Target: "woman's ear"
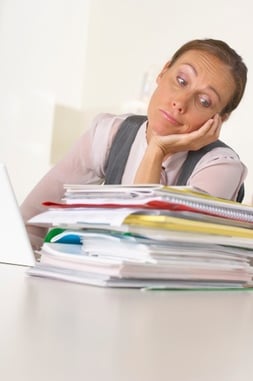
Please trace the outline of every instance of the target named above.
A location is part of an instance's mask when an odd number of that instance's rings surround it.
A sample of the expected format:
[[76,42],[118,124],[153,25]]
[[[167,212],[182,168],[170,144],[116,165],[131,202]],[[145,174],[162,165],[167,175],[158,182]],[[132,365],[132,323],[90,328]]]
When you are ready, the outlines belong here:
[[160,80],[167,71],[170,65],[170,61],[168,61],[164,66],[160,73],[158,75],[156,79],[156,83],[159,83]]

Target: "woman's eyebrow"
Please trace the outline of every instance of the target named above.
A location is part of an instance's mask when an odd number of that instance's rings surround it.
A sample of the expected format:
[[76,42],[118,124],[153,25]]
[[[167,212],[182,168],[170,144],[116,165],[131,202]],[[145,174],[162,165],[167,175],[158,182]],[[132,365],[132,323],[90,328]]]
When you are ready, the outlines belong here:
[[208,86],[208,89],[212,90],[216,95],[218,98],[221,103],[221,98],[219,94],[216,89],[211,86]]
[[196,69],[192,64],[188,63],[182,63],[182,66],[186,66],[190,67],[190,68],[194,73],[197,77],[198,73]]

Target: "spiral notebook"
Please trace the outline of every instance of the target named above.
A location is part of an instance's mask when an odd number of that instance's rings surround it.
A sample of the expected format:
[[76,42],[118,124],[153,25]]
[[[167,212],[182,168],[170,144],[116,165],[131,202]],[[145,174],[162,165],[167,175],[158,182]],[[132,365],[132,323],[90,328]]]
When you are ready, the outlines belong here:
[[0,163],[0,211],[1,209],[0,228],[1,245],[0,254],[0,263],[28,266],[33,266],[35,263],[35,258],[20,212],[16,199],[5,164]]
[[208,215],[246,223],[253,226],[253,207],[248,205],[211,196],[208,194],[194,188],[182,186],[165,186],[155,185],[141,186],[137,185],[125,186],[105,185],[101,186],[72,184],[65,184],[65,196],[60,203],[51,202],[50,200],[42,203],[49,208],[78,208],[82,207],[103,208],[144,208],[148,210],[153,209],[199,213],[203,215]]

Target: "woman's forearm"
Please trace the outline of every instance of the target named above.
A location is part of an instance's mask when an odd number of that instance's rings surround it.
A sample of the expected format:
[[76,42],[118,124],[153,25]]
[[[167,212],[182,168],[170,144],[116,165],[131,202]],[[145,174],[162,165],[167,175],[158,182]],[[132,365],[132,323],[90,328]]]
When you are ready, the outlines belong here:
[[157,184],[155,183],[160,183],[161,171],[163,159],[163,154],[156,149],[154,149],[149,146],[148,146],[138,169],[135,176],[134,180],[134,184],[145,184],[152,183]]

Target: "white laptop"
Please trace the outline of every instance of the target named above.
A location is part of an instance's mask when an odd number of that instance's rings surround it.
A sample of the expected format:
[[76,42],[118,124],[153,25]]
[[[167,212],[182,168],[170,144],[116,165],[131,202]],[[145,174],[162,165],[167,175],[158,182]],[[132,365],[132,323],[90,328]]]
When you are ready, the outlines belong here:
[[3,163],[0,163],[0,264],[2,263],[29,266],[33,266],[35,263],[35,258],[25,227],[19,208],[8,174],[6,167]]

